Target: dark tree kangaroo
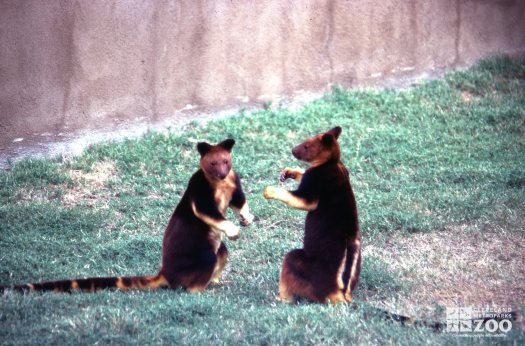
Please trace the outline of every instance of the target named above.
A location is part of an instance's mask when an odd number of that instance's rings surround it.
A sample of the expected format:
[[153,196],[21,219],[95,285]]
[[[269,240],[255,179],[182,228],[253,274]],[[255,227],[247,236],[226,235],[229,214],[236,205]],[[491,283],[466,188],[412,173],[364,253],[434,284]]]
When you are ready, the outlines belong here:
[[306,218],[303,248],[293,250],[284,257],[280,276],[279,293],[281,301],[294,302],[294,296],[300,296],[318,302],[351,302],[352,292],[358,282],[361,266],[361,244],[357,208],[347,169],[340,161],[340,149],[337,140],[342,130],[338,126],[327,132],[318,134],[293,148],[292,153],[297,159],[310,163],[310,167],[306,171],[287,168],[281,172],[280,181],[291,178],[300,182],[299,187],[293,191],[268,186],[264,191],[264,198],[279,200],[294,208],[308,211]]
[[92,291],[108,288],[129,289],[136,288],[140,289],[164,287],[175,288],[181,287],[190,291],[202,291],[212,282],[218,282],[227,261],[228,251],[221,239],[223,233],[229,238],[234,240],[239,237],[239,228],[225,218],[226,208],[231,207],[240,217],[242,225],[249,225],[253,220],[253,216],[250,212],[238,176],[231,168],[231,149],[235,143],[233,139],[228,139],[216,145],[201,142],[196,146],[200,155],[200,169],[190,178],[186,191],[173,213],[165,230],[162,247],[162,264],[158,275],[125,277],[102,277],[34,283],[11,286],[0,286],[0,291],[9,288],[16,290],[53,290],[58,292],[76,290]]

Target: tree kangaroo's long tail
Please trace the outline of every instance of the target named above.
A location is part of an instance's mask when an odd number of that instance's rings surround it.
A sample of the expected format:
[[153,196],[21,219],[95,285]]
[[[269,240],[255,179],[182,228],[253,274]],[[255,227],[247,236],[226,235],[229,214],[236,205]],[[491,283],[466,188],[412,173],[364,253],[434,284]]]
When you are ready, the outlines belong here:
[[123,277],[96,277],[79,279],[52,281],[39,283],[33,283],[9,286],[0,286],[0,292],[10,289],[17,291],[29,291],[33,290],[40,291],[70,292],[76,290],[91,292],[98,290],[110,288],[115,288],[124,290],[131,289],[141,289],[156,288],[166,286],[170,286],[163,275],[159,273],[158,275]]

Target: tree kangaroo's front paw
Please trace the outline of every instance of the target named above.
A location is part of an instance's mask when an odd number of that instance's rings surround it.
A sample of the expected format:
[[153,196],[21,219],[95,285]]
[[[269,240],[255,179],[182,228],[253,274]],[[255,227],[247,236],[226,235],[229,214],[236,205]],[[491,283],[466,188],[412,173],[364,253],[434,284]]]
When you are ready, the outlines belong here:
[[288,179],[293,179],[297,181],[301,181],[303,174],[304,176],[304,170],[297,168],[286,168],[280,172],[280,181],[283,182]]
[[289,168],[284,168],[280,173],[280,179],[278,179],[282,182],[286,181],[288,179],[296,179],[296,177],[293,170]]
[[248,214],[244,214],[240,215],[240,224],[243,226],[247,226],[252,223],[254,219],[254,215],[250,213],[246,213]]
[[238,239],[240,235],[239,234],[240,232],[239,227],[236,226],[232,223],[228,221],[228,224],[225,226],[224,231],[225,235],[231,240],[236,240]]
[[264,190],[264,197],[267,199],[271,199],[275,197],[276,193],[276,188],[272,187],[266,187]]

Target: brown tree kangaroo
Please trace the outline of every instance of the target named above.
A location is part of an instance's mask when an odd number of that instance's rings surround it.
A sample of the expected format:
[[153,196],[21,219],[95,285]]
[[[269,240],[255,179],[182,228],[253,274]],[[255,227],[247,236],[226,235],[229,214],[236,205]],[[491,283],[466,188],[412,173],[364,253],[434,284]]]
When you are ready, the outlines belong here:
[[44,282],[10,286],[0,286],[0,291],[10,288],[16,290],[53,290],[58,292],[76,290],[92,291],[108,288],[130,289],[134,288],[181,287],[191,291],[202,291],[212,282],[218,282],[227,260],[228,251],[221,239],[222,232],[229,238],[234,240],[239,237],[239,228],[225,218],[225,212],[229,206],[239,215],[242,225],[249,225],[253,220],[253,216],[250,212],[238,176],[231,168],[231,149],[235,143],[233,139],[227,139],[216,145],[201,142],[196,146],[200,155],[200,168],[190,179],[186,190],[170,219],[164,234],[162,246],[162,264],[158,275],[125,277],[102,277]]
[[291,178],[300,182],[299,187],[293,191],[268,186],[264,191],[264,198],[279,200],[294,208],[308,211],[305,224],[303,248],[293,250],[284,257],[280,276],[279,293],[281,301],[294,302],[294,296],[300,296],[318,302],[351,302],[352,292],[358,282],[361,266],[361,244],[357,208],[347,169],[340,161],[340,149],[337,140],[342,130],[339,126],[326,132],[315,135],[293,148],[292,153],[297,159],[310,163],[310,167],[306,171],[287,168],[281,172],[280,181]]

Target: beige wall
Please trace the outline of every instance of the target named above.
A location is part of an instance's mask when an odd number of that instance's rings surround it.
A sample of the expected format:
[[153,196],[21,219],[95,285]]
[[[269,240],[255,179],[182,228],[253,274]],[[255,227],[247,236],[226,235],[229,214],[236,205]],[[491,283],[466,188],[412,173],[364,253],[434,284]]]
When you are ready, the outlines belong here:
[[263,0],[189,0],[185,1],[163,0],[152,1],[124,0],[0,0],[0,149],[15,138],[34,133],[56,133],[88,128],[106,127],[117,122],[143,117],[154,120],[173,115],[189,104],[199,108],[219,109],[246,101],[260,103],[280,95],[292,96],[299,90],[323,91],[332,83],[351,86],[373,83],[377,80],[430,71],[435,69],[468,65],[479,58],[501,53],[525,52],[525,1],[515,0],[410,0],[354,1],[332,0],[305,1]]

